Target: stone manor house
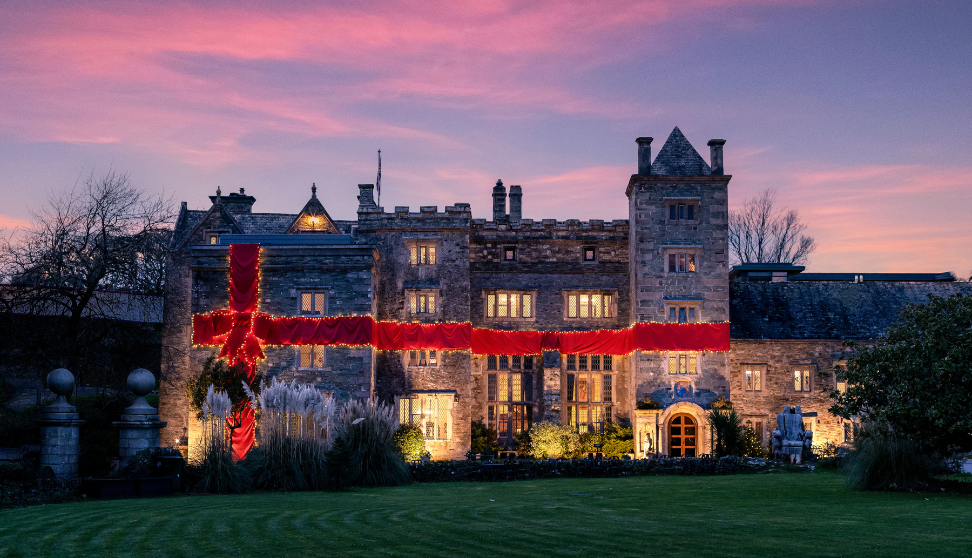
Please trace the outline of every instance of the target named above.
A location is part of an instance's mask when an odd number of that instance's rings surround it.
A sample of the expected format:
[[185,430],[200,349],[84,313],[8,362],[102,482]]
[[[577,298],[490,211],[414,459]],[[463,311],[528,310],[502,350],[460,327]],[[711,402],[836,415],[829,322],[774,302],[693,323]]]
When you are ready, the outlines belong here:
[[[264,374],[315,385],[340,399],[373,397],[397,405],[401,419],[421,426],[434,459],[463,458],[470,447],[471,421],[484,420],[509,445],[517,433],[542,420],[566,423],[584,431],[612,422],[634,426],[637,456],[653,451],[681,457],[710,453],[714,441],[704,416],[712,401],[724,395],[767,443],[783,405],[800,405],[816,441],[844,442],[850,425],[829,414],[828,389],[839,388],[833,368],[848,359],[843,340],[873,341],[886,329],[906,302],[923,302],[927,295],[972,294],[972,284],[955,282],[952,274],[806,274],[800,266],[749,263],[730,269],[727,239],[729,176],[723,171],[723,140],[712,139],[708,164],[676,127],[652,161],[651,138],[637,138],[637,171],[624,186],[628,201],[628,220],[527,219],[522,216],[522,187],[497,181],[492,190],[492,219],[472,219],[470,205],[395,207],[391,213],[376,205],[371,184],[359,184],[356,220],[335,220],[317,199],[315,186],[306,205],[294,214],[254,213],[255,197],[244,192],[212,195],[209,210],[189,210],[183,201],[174,234],[165,309],[163,376],[160,399],[163,444],[187,449],[198,436],[198,424],[188,407],[183,384],[219,348],[192,345],[192,315],[228,308],[230,244],[260,243],[260,310],[276,316],[372,316],[375,320],[402,322],[471,322],[473,328],[562,331],[628,328],[634,322],[730,322],[730,352],[646,352],[575,355],[544,352],[533,355],[480,355],[465,351],[380,351],[368,346],[268,346],[258,368]],[[649,396],[659,409],[639,408]]]

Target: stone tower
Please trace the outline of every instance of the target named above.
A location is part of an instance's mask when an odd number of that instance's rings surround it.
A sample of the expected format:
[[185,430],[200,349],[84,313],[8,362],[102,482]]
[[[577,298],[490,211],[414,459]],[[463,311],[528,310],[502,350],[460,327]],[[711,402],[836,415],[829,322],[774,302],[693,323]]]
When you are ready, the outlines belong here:
[[[711,165],[706,163],[677,127],[671,133],[655,159],[651,161],[651,138],[638,138],[638,174],[631,176],[626,192],[629,200],[630,246],[629,266],[633,322],[725,322],[729,320],[728,247],[728,183],[731,177],[724,174],[722,163],[722,140],[710,140]],[[659,433],[675,413],[689,413],[702,422],[704,410],[711,401],[720,395],[728,396],[728,356],[722,353],[635,352],[632,370],[633,389],[638,400],[648,395],[669,412],[661,414]]]

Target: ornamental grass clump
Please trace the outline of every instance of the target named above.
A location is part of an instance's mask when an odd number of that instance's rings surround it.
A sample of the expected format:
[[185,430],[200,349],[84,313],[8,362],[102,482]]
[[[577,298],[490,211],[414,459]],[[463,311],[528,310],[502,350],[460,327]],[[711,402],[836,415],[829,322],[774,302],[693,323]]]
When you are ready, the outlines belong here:
[[207,493],[243,493],[250,489],[249,475],[242,469],[235,465],[232,458],[232,439],[227,427],[227,421],[232,413],[232,403],[227,393],[217,389],[211,384],[202,403],[202,424],[203,428],[201,446],[200,478],[197,488]]
[[411,482],[409,469],[396,452],[394,436],[399,424],[392,406],[370,401],[366,403],[356,400],[348,401],[339,411],[335,419],[335,434],[332,448],[327,452],[328,474],[331,488],[340,490],[355,486],[373,487],[378,486],[399,486]]
[[257,447],[246,456],[245,467],[250,473],[256,488],[276,490],[320,490],[327,486],[326,450],[330,447],[332,424],[335,407],[332,396],[321,392],[312,386],[285,382],[275,379],[264,385],[259,394],[255,394],[244,384],[252,406],[257,412]]
[[934,460],[922,454],[917,445],[905,438],[900,436],[887,424],[872,424],[866,426],[860,433],[854,443],[854,450],[845,458],[844,466],[847,476],[848,485],[854,490],[901,490],[919,486],[927,482],[932,475]]

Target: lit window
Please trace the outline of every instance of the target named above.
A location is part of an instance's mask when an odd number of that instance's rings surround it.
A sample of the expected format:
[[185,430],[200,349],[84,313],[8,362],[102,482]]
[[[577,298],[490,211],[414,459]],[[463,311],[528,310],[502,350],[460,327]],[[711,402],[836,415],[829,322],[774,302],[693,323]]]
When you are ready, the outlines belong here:
[[516,261],[517,249],[515,246],[508,246],[503,248],[503,261]]
[[531,291],[488,291],[486,295],[486,317],[493,319],[534,319],[534,305],[535,293]]
[[299,369],[324,369],[326,360],[326,350],[324,345],[302,345],[298,347]]
[[326,315],[327,309],[327,292],[312,292],[299,292],[299,298],[300,304],[299,315],[318,316]]
[[432,243],[419,243],[410,245],[410,265],[415,266],[432,265],[436,265],[436,244]]
[[749,366],[744,366],[745,391],[762,391],[762,386],[763,372],[765,367],[748,365]]
[[[585,355],[576,355],[579,361],[583,363],[578,371],[565,374],[565,403],[563,412],[566,423],[582,432],[592,431],[601,433],[605,423],[611,422],[613,414],[613,374],[596,372],[594,366],[609,366],[604,370],[610,370],[610,355],[586,355],[590,359],[584,359]],[[586,371],[586,363],[590,363],[592,371]],[[574,355],[567,355],[569,368],[570,357]]]
[[694,204],[678,203],[669,204],[669,221],[675,222],[678,221],[695,221],[695,212],[696,208]]
[[218,245],[220,242],[220,235],[218,234],[209,234],[208,237],[207,243],[211,245]]
[[583,262],[595,262],[596,260],[597,252],[596,247],[585,247],[581,250],[583,250]]
[[613,292],[592,291],[588,292],[584,292],[568,291],[566,295],[566,318],[571,319],[594,319],[613,318],[615,313],[614,304],[614,296]]
[[412,394],[398,399],[399,418],[400,424],[410,424],[419,428],[427,440],[446,440],[451,438],[452,423],[451,416],[452,402],[455,394],[438,394]]
[[438,351],[434,350],[411,350],[407,352],[407,366],[416,367],[434,367],[438,366]]
[[412,315],[436,314],[437,305],[437,291],[406,291],[407,303],[407,312]]
[[673,375],[698,374],[699,357],[698,353],[680,353],[670,352],[668,356],[668,374]]
[[540,356],[500,355],[488,355],[487,360],[487,369],[491,369],[489,363],[498,361],[500,371],[487,374],[487,422],[490,427],[495,428],[501,441],[511,442],[515,436],[521,432],[529,429],[533,419],[534,381],[533,366],[542,362]]
[[668,252],[668,273],[694,273],[697,271],[696,266],[696,254],[693,252]]
[[794,391],[799,392],[811,392],[811,371],[809,367],[806,368],[798,368],[793,370]]
[[699,323],[700,311],[697,305],[692,304],[688,305],[684,304],[670,304],[668,307],[668,323]]

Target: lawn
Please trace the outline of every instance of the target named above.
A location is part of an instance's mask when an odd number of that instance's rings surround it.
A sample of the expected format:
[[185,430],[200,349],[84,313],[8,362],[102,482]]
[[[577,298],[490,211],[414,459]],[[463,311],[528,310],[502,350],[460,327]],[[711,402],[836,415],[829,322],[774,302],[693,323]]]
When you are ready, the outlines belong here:
[[269,493],[240,496],[187,497],[50,505],[0,511],[0,556],[282,556],[528,556],[532,558],[551,556],[969,556],[972,552],[972,497],[946,494],[860,493],[848,491],[837,473],[806,473],[704,477],[643,477],[619,479],[569,479],[490,483],[415,484],[408,487],[358,490],[346,493]]

